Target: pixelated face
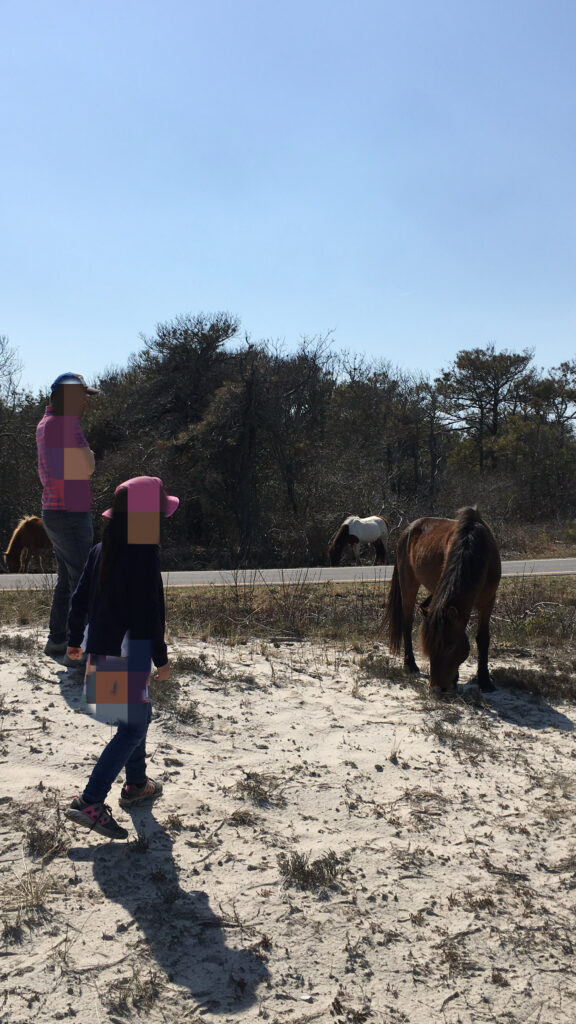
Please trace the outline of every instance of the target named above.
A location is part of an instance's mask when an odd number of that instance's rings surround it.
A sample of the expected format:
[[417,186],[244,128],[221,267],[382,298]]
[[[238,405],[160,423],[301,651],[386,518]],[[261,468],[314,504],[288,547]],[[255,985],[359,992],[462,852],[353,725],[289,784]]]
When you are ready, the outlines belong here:
[[128,523],[127,540],[128,544],[160,544],[160,510],[161,492],[159,484],[155,479],[149,477],[149,482],[142,482],[136,489],[128,488]]
[[68,382],[61,385],[63,391],[64,415],[76,416],[81,417],[85,410],[87,402],[87,393],[80,383]]

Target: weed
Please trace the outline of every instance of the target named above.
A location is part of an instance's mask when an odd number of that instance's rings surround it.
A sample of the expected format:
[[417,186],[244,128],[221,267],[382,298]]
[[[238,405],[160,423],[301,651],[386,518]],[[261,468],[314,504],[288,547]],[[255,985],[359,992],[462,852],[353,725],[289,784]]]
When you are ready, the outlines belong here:
[[451,728],[441,719],[436,719],[433,724],[424,728],[424,732],[437,738],[441,744],[455,751],[459,751],[474,756],[487,753],[491,749],[485,738],[470,730],[459,728]]
[[197,724],[201,717],[199,713],[200,702],[198,700],[180,701],[180,696],[182,688],[177,679],[171,678],[164,682],[150,681],[150,692],[152,700],[156,708],[164,712],[167,716],[172,717],[184,724]]
[[119,979],[111,983],[106,994],[102,998],[107,1008],[111,1013],[129,1015],[135,1011],[141,1012],[152,1007],[158,1000],[164,987],[164,983],[160,973],[150,969],[146,977],[133,966],[131,977]]
[[178,814],[174,813],[168,816],[165,822],[167,828],[173,831],[182,831],[184,827],[182,820]]
[[501,987],[509,987],[509,982],[503,973],[495,967],[492,967],[492,972],[491,979],[492,983]]
[[255,772],[244,772],[244,778],[238,781],[235,788],[236,794],[258,806],[284,806],[285,800],[283,796],[281,779],[269,774],[262,774]]
[[238,809],[231,814],[226,820],[226,823],[234,827],[253,826],[257,823],[258,818],[248,810]]
[[406,685],[409,681],[409,675],[404,668],[399,665],[397,661],[386,655],[379,653],[371,652],[359,660],[359,667],[366,676],[391,683],[401,683]]
[[206,655],[202,653],[197,656],[187,656],[179,655],[177,659],[173,664],[171,674],[178,676],[187,673],[195,673],[201,675],[210,675],[211,672]]
[[19,634],[5,634],[0,634],[0,647],[19,652],[31,653],[39,651],[36,641],[31,637]]
[[139,828],[136,838],[128,840],[127,848],[132,853],[146,852],[149,848],[150,844],[149,838],[143,830]]
[[47,895],[57,889],[57,884],[53,878],[41,870],[32,870],[26,867],[20,877],[13,872],[15,881],[1,881],[0,886],[0,907],[5,911],[21,913],[25,911],[38,911],[44,909]]
[[556,669],[547,670],[523,668],[497,668],[491,671],[492,680],[498,687],[515,689],[548,699],[572,702],[576,701],[576,672],[563,671]]
[[333,851],[329,850],[327,854],[309,863],[309,855],[293,852],[289,854],[283,853],[278,854],[277,859],[280,872],[286,885],[294,885],[304,889],[315,890],[329,885],[334,882],[338,871],[338,859]]

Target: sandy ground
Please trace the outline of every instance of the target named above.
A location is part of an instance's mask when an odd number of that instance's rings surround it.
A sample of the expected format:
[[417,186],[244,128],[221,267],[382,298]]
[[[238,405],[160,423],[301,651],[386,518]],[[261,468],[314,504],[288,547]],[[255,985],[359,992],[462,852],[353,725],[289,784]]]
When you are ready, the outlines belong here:
[[127,813],[118,808],[119,782],[109,797],[114,814],[131,831],[129,842],[110,842],[76,827],[60,815],[72,796],[82,789],[92,764],[112,731],[80,711],[81,683],[42,652],[43,638],[21,627],[31,649],[22,653],[0,646],[0,757],[3,783],[0,798],[0,919],[2,923],[0,1020],[12,1023],[74,1019],[84,1024],[106,1021],[333,1022],[407,1024],[490,1022],[573,1023],[576,1018],[575,898],[576,877],[574,709],[502,689],[483,701],[471,685],[453,704],[425,700],[412,687],[367,674],[360,654],[333,645],[252,643],[236,646],[172,639],[172,657],[182,659],[169,702],[158,702],[149,735],[150,775],[164,781],[164,796],[151,807]]

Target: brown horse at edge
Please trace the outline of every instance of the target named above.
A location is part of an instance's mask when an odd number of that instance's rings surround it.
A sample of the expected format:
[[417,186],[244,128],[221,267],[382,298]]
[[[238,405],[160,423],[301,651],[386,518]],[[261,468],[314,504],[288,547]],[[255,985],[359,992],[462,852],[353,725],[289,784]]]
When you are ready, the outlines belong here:
[[14,531],[4,555],[7,570],[11,573],[26,572],[32,557],[37,557],[43,572],[42,552],[48,549],[52,550],[52,545],[46,533],[40,517],[36,516],[28,516],[21,519]]
[[455,689],[459,667],[468,657],[471,648],[465,631],[473,608],[478,612],[477,642],[478,656],[477,682],[482,691],[494,691],[488,670],[489,624],[501,575],[501,562],[497,543],[490,529],[475,508],[465,507],[458,511],[455,519],[425,517],[412,522],[404,531],[399,539],[395,565],[384,618],[389,630],[389,641],[391,652],[398,654],[404,641],[404,667],[411,672],[419,672],[411,645],[415,602],[421,584],[430,592],[420,606],[424,615],[421,631],[422,648],[430,662],[430,687],[443,691]]

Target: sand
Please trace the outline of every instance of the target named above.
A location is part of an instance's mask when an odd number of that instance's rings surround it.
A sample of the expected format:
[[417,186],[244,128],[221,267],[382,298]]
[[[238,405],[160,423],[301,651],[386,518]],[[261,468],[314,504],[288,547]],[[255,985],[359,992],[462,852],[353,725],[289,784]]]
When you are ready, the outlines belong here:
[[[426,700],[408,684],[371,675],[362,667],[366,655],[334,644],[252,642],[236,646],[171,637],[171,657],[180,667],[168,701],[158,701],[149,734],[149,775],[164,782],[164,796],[152,805],[129,813],[118,808],[119,779],[108,799],[117,820],[131,830],[128,842],[110,842],[67,821],[61,813],[83,784],[112,729],[94,722],[80,708],[81,683],[42,651],[43,636],[22,626],[29,651],[0,647],[0,757],[3,783],[0,795],[0,919],[2,923],[0,1020],[12,1023],[73,1019],[86,1024],[104,1021],[326,1022],[411,1024],[489,1022],[559,1024],[576,1020],[576,839],[575,708],[503,689],[483,698],[471,684],[451,703]],[[378,666],[385,648],[374,646],[372,664]],[[460,675],[465,684],[474,671],[471,661]]]

